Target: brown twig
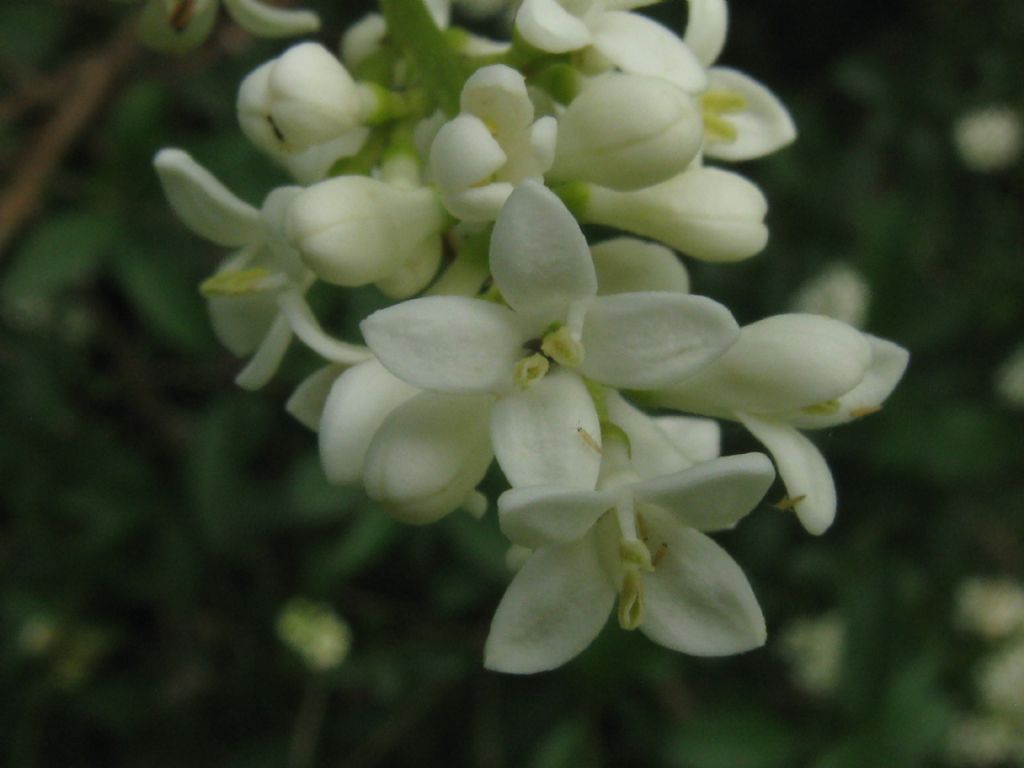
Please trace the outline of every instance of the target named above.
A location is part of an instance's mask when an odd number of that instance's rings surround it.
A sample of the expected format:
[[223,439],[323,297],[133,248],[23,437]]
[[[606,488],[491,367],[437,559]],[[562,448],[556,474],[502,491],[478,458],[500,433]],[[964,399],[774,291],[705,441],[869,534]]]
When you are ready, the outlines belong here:
[[63,96],[52,116],[19,159],[0,197],[0,256],[13,237],[35,212],[54,174],[77,139],[94,119],[117,77],[137,54],[133,19],[123,25],[103,48],[82,60],[70,78]]

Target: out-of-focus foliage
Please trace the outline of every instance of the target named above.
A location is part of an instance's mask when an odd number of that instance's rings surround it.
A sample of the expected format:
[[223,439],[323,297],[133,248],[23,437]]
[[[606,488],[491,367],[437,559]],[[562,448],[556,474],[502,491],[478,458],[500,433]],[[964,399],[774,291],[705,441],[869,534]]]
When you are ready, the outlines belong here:
[[[280,176],[243,139],[234,121],[234,91],[245,72],[280,49],[278,43],[250,40],[224,22],[206,46],[182,59],[141,56],[51,180],[44,209],[6,250],[0,270],[0,766],[181,765],[253,768],[288,765],[677,766],[688,768],[911,768],[945,764],[946,731],[956,715],[974,707],[973,669],[985,648],[953,622],[952,597],[965,578],[989,573],[1024,579],[1024,416],[993,396],[993,375],[1024,337],[1024,164],[982,176],[958,161],[951,126],[965,110],[997,102],[1024,110],[1024,7],[1016,0],[899,0],[881,5],[735,0],[727,63],[756,73],[790,105],[802,134],[794,147],[749,169],[771,200],[772,244],[759,258],[734,266],[694,266],[694,290],[725,301],[743,322],[788,309],[798,285],[832,262],[843,261],[865,275],[873,290],[866,328],[912,350],[910,372],[881,415],[818,437],[836,473],[841,502],[838,525],[821,539],[808,538],[790,515],[765,506],[724,539],[750,576],[770,622],[768,648],[741,658],[709,661],[678,656],[624,633],[608,632],[586,653],[557,673],[517,679],[483,671],[480,652],[492,610],[508,577],[493,513],[480,522],[458,514],[429,529],[403,529],[358,493],[329,487],[319,471],[313,437],[282,412],[283,401],[314,362],[295,345],[282,376],[265,393],[245,394],[230,383],[238,366],[213,341],[196,286],[220,255],[174,222],[149,166],[157,147],[184,146],[229,186],[255,203]],[[84,0],[5,0],[0,6],[0,106],[111,35],[127,6]],[[296,595],[331,605],[352,628],[351,655],[338,669],[312,674],[274,631],[281,610]],[[844,628],[838,676],[831,689],[810,694],[796,683],[781,639],[792,620],[837,615]],[[42,103],[0,125],[0,178],[5,178],[57,104]],[[368,289],[333,310],[334,330],[349,330],[377,299]],[[370,3],[312,3],[333,35]],[[679,29],[686,11],[676,2],[653,10]],[[739,431],[726,433],[728,449],[754,448]]]

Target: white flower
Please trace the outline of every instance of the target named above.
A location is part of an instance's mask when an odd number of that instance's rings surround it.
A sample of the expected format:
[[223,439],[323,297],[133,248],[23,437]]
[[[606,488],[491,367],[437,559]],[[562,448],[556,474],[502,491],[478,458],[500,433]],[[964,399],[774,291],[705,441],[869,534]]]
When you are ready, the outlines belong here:
[[[212,30],[219,5],[218,0],[148,0],[140,16],[140,36],[145,44],[157,50],[179,52],[197,46],[207,38]],[[224,0],[225,7],[238,24],[254,35],[261,37],[289,37],[312,33],[319,29],[320,21],[316,14],[307,10],[277,8],[256,0]]]
[[681,252],[699,259],[716,262],[729,262],[745,259],[761,251],[767,243],[768,231],[763,221],[767,211],[767,202],[757,187],[739,175],[714,168],[697,167],[689,169],[669,180],[643,189],[621,192],[593,185],[586,188],[578,213],[584,221],[613,227],[658,240]]
[[730,161],[748,160],[768,155],[789,144],[796,138],[796,128],[787,110],[773,93],[759,82],[741,72],[728,68],[711,66],[717,59],[724,45],[728,24],[728,9],[725,0],[689,0],[689,19],[684,39],[707,69],[707,86],[699,97],[705,124],[704,155],[716,159]]
[[[614,387],[649,388],[686,377],[722,353],[736,337],[735,321],[725,308],[705,298],[667,292],[655,292],[597,296],[596,273],[583,235],[574,219],[554,194],[537,182],[527,182],[516,189],[499,215],[491,239],[490,268],[505,305],[466,297],[434,296],[412,300],[374,313],[361,324],[364,337],[383,365],[398,377],[427,391],[501,395],[492,418],[493,445],[500,465],[513,485],[533,484],[558,472],[563,463],[582,466],[594,482],[600,463],[599,446],[587,444],[600,436],[594,406],[579,375]],[[556,362],[562,369],[545,375]]]
[[441,127],[433,141],[430,151],[431,173],[449,211],[458,218],[470,221],[492,221],[517,184],[525,179],[542,177],[551,164],[554,152],[556,123],[552,117],[543,117],[534,122],[534,110],[522,74],[502,64],[481,68],[467,80],[461,94],[461,113]]
[[1012,166],[1019,159],[1024,142],[1024,126],[1017,111],[1007,106],[998,105],[971,111],[959,118],[954,125],[954,141],[963,163],[971,170],[979,172],[995,172]]
[[845,623],[839,614],[827,614],[822,616],[797,618],[785,628],[780,637],[780,648],[791,669],[791,673],[797,686],[813,696],[827,696],[834,693],[839,683],[842,667],[846,633]]
[[1001,764],[1014,759],[1015,748],[1019,739],[1014,739],[1014,724],[988,715],[959,716],[950,728],[946,740],[946,749],[947,757],[953,765],[986,767]]
[[370,357],[366,349],[327,338],[301,297],[314,280],[282,237],[284,211],[300,190],[290,186],[271,191],[260,211],[239,199],[181,149],[164,149],[157,154],[153,162],[169,203],[183,223],[195,233],[216,244],[238,249],[223,262],[214,275],[203,284],[214,328],[219,339],[233,354],[253,357],[235,381],[249,390],[263,386],[277,370],[294,334],[327,359],[342,363],[355,363]]
[[1024,345],[1021,345],[1011,354],[997,370],[995,378],[995,390],[997,394],[1007,405],[1017,408],[1024,408]]
[[985,706],[990,710],[1001,715],[1010,716],[1024,723],[1024,641],[1018,641],[986,659],[978,674],[978,689]]
[[661,291],[688,293],[690,284],[688,271],[673,251],[659,244],[628,237],[619,237],[591,246],[591,253],[597,277],[599,295],[636,292]]
[[338,138],[361,125],[374,114],[378,106],[377,93],[369,86],[357,84],[337,58],[321,45],[314,43],[302,43],[287,50],[284,54],[258,67],[243,80],[238,93],[237,106],[239,121],[244,133],[256,146],[271,154],[300,152],[309,148]]
[[309,669],[316,672],[326,672],[339,666],[348,655],[352,640],[350,628],[329,605],[314,602],[301,598],[294,598],[286,604],[277,619],[277,632],[282,642],[300,655]]
[[[400,186],[361,176],[341,176],[318,183],[297,194],[289,209],[285,227],[288,240],[301,254],[303,262],[322,280],[344,286],[357,286],[375,282],[386,292],[395,296],[406,296],[420,291],[433,276],[441,259],[441,232],[445,223],[444,211],[435,193],[428,188]],[[416,279],[410,281],[402,279],[410,274]]]
[[641,480],[627,470],[612,471],[599,490],[569,489],[559,485],[513,488],[498,499],[501,528],[515,544],[537,548],[515,576],[498,607],[485,648],[485,666],[501,672],[530,673],[558,667],[583,650],[599,634],[618,596],[618,621],[624,629],[637,629],[664,647],[696,655],[714,656],[738,653],[760,646],[765,640],[764,620],[748,581],[734,561],[703,532],[729,529],[757,503],[774,479],[771,462],[759,453],[718,459],[668,475]]
[[516,16],[516,29],[525,41],[535,48],[551,53],[562,53],[584,49],[585,60],[590,68],[602,70],[614,67],[629,73],[664,78],[689,93],[698,93],[706,87],[707,79],[703,67],[688,46],[671,31],[653,20],[639,14],[629,13],[628,9],[649,5],[656,0],[524,0]]
[[428,524],[460,507],[472,509],[486,503],[475,490],[493,459],[487,430],[494,397],[426,394],[390,374],[378,361],[372,359],[342,371],[331,365],[310,376],[289,400],[289,411],[318,431],[321,462],[328,480],[337,485],[363,484],[369,496],[380,502],[395,519],[414,524]]
[[722,357],[673,388],[655,393],[654,400],[661,405],[685,411],[740,421],[772,453],[789,495],[788,501],[807,530],[818,535],[830,526],[835,516],[836,500],[833,478],[819,450],[797,430],[831,427],[877,411],[902,377],[909,359],[907,351],[892,343],[863,333],[830,318],[811,315],[790,314],[771,317],[743,327],[739,340]]
[[870,288],[867,281],[862,274],[847,264],[836,263],[823,270],[805,282],[797,292],[793,305],[794,311],[827,316],[858,328],[862,327],[867,317],[870,294]]
[[620,190],[637,189],[664,181],[684,171],[699,151],[703,136],[703,126],[698,108],[692,98],[662,79],[610,72],[590,82],[559,118],[557,146],[550,178],[567,181],[581,180]]
[[955,603],[957,621],[961,627],[978,633],[990,641],[1003,639],[1019,632],[1024,632],[1024,587],[1019,583],[1008,580],[982,579],[969,579],[961,585],[957,591]]

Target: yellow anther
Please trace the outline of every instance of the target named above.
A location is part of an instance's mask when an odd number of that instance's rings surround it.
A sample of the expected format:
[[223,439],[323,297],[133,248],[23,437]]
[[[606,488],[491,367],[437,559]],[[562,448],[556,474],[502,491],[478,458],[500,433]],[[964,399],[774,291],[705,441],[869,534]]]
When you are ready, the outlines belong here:
[[627,630],[633,630],[639,627],[643,620],[645,611],[644,598],[644,585],[643,578],[638,570],[631,568],[626,570],[618,604],[618,619],[620,627]]
[[270,271],[261,267],[242,270],[230,270],[217,273],[201,283],[199,289],[204,296],[241,296],[261,292],[267,288],[266,281],[271,275]]
[[783,510],[788,510],[793,508],[807,498],[806,493],[795,497],[785,496],[773,505],[776,509]]
[[480,118],[482,123],[488,131],[492,136],[498,136],[499,128],[496,122],[489,118]]
[[533,354],[518,361],[514,370],[514,381],[518,387],[525,390],[536,381],[544,377],[548,372],[550,365],[547,359],[542,354]]
[[654,568],[650,551],[643,541],[635,539],[621,539],[619,546],[620,556],[624,565],[628,568],[634,567],[642,571],[653,571]]
[[850,413],[851,418],[857,419],[880,412],[883,406],[877,405],[875,406],[867,406],[851,410]]
[[658,566],[668,554],[669,546],[666,542],[662,542],[655,552],[652,558],[652,567],[657,568]]
[[583,347],[579,340],[575,339],[567,326],[562,326],[543,337],[541,347],[542,352],[560,365],[571,368],[577,368],[582,364],[584,356]]
[[718,115],[705,113],[703,119],[706,137],[711,140],[726,143],[734,142],[738,137],[738,132],[735,126],[728,120]]
[[577,426],[577,432],[584,444],[600,455],[603,455],[603,449],[601,444],[585,429],[581,426]]
[[747,108],[747,101],[742,95],[734,91],[722,90],[709,90],[700,96],[700,105],[703,113],[717,115],[741,112]]
[[831,415],[836,413],[840,408],[840,403],[838,399],[834,399],[805,407],[800,410],[810,415]]

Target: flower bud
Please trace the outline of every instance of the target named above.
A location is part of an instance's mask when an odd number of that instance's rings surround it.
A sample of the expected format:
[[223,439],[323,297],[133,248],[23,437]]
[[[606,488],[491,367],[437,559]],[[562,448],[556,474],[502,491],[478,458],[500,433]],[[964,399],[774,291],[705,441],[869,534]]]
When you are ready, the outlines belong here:
[[200,45],[209,35],[214,25],[218,8],[218,0],[148,0],[140,16],[139,23],[139,35],[143,43],[156,51],[180,53]]
[[451,395],[427,392],[419,394],[396,408],[385,420],[373,438],[365,459],[364,482],[368,496],[384,504],[396,519],[413,524],[426,524],[437,520],[465,503],[483,477],[493,458],[490,442],[489,421],[493,398],[485,395]]
[[287,240],[298,249],[305,264],[319,277],[328,282],[346,286],[358,286],[388,278],[425,252],[432,252],[444,224],[444,211],[434,192],[424,188],[410,188],[393,186],[377,180],[360,176],[341,176],[316,184],[297,195],[288,212],[285,227]]
[[702,142],[703,128],[700,113],[692,99],[668,81],[658,78],[616,73],[597,78],[573,101],[559,120],[557,149],[551,176],[556,179],[588,181],[617,190],[641,189],[666,180],[683,171],[697,154]]
[[739,339],[724,355],[668,392],[658,393],[658,402],[671,407],[710,415],[727,416],[738,411],[759,414],[782,413],[827,403],[853,390],[864,378],[872,364],[872,349],[865,335],[841,322],[821,316],[800,314],[784,314],[766,318],[742,328]]
[[758,253],[767,244],[768,232],[763,220],[767,210],[767,203],[759,188],[739,175],[713,168],[702,167],[691,169],[661,184],[630,192],[621,192],[597,186],[588,187],[579,215],[587,222],[606,225],[658,240],[675,249],[699,259],[715,262],[739,261]]
[[260,66],[246,77],[239,89],[237,107],[241,127],[253,144],[272,154],[281,152],[294,153],[339,137],[360,124],[374,109],[372,92],[357,84],[342,64],[320,44],[304,43],[287,50],[283,55]]

